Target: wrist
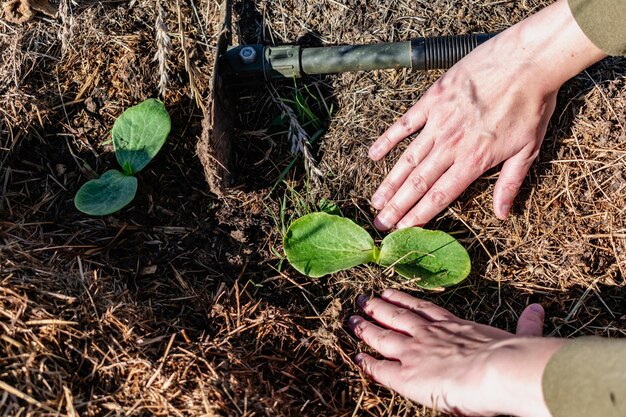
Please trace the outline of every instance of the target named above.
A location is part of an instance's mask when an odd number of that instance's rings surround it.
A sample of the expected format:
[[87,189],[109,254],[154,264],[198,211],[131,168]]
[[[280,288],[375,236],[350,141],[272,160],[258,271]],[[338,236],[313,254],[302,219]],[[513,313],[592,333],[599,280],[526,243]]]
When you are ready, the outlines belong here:
[[559,89],[562,84],[594,63],[608,56],[590,41],[578,25],[568,5],[566,0],[559,0],[501,33],[493,41],[499,42],[502,47],[510,49],[512,65],[516,65],[519,69],[518,74],[527,74],[532,77],[530,81],[542,86],[546,92],[553,92]]
[[484,383],[486,392],[490,392],[493,400],[494,413],[512,415],[522,417],[550,417],[551,413],[548,409],[543,396],[542,383],[543,373],[547,366],[550,359],[554,354],[567,340],[554,338],[525,338],[517,337],[498,342],[492,347],[490,356],[487,362]]

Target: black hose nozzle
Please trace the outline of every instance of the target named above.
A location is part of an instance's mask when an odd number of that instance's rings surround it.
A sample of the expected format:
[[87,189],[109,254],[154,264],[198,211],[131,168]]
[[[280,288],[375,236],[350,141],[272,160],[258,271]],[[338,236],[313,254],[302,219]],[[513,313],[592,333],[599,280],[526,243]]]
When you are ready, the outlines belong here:
[[448,69],[479,45],[483,43],[497,34],[475,34],[473,35],[447,36],[427,38],[417,38],[411,41],[411,68],[417,70]]

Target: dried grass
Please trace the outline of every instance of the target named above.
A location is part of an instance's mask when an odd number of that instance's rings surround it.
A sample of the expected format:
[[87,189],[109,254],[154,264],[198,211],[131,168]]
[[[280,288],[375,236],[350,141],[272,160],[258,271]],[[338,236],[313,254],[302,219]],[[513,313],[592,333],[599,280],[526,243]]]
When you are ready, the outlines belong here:
[[158,62],[159,74],[160,75],[158,85],[159,93],[161,96],[165,96],[169,79],[169,73],[168,56],[171,52],[172,47],[171,42],[164,19],[164,13],[165,13],[160,0],[156,0],[157,17],[155,23],[156,40],[157,48],[153,61]]
[[[209,193],[194,149],[203,114],[195,99],[208,96],[217,23],[217,2],[162,3],[164,26],[178,29],[167,55],[169,83],[163,98],[174,120],[174,130],[163,151],[140,176],[141,190],[133,205],[117,216],[89,220],[73,210],[72,197],[92,169],[98,173],[115,163],[106,140],[113,120],[126,106],[159,93],[162,73],[152,61],[159,48],[154,31],[159,11],[151,0],[132,4],[77,2],[69,15],[74,21],[66,49],[59,38],[64,23],[41,16],[19,27],[0,20],[0,126],[0,405],[5,415],[322,416],[433,415],[363,377],[349,358],[361,347],[344,328],[345,319],[355,311],[354,298],[358,293],[374,293],[391,284],[432,300],[466,318],[511,329],[525,303],[541,301],[548,311],[547,332],[561,336],[597,335],[614,337],[625,336],[624,271],[626,267],[625,181],[626,65],[623,59],[608,59],[569,82],[559,95],[559,104],[539,160],[534,165],[510,220],[497,221],[491,211],[491,195],[497,172],[488,172],[430,226],[454,232],[472,253],[474,272],[468,281],[443,293],[417,293],[408,284],[375,268],[363,267],[321,280],[307,280],[279,262],[281,234],[270,213],[280,213],[283,191],[287,197],[286,217],[299,207],[293,191],[279,187],[270,195],[276,177],[292,160],[288,132],[270,126],[280,111],[266,89],[240,92],[237,158],[239,185],[220,201]],[[462,0],[447,2],[370,1],[279,1],[239,2],[236,15],[238,40],[332,44],[400,40],[415,36],[499,30],[531,13],[548,1],[500,2],[490,5]],[[350,74],[310,80],[310,90],[319,93],[321,107],[335,108],[326,133],[313,153],[325,175],[318,187],[309,185],[298,163],[286,181],[308,203],[315,204],[320,196],[335,200],[346,214],[367,226],[372,217],[367,200],[401,150],[378,165],[367,160],[366,147],[394,118],[403,113],[438,75],[382,70],[367,74]],[[244,133],[268,131],[269,141]],[[281,96],[292,93],[289,86],[278,86]]]

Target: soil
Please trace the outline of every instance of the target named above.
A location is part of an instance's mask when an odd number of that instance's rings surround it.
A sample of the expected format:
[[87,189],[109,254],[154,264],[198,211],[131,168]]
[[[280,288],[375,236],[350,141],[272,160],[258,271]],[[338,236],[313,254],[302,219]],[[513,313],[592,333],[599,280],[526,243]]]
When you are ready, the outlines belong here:
[[[367,146],[397,117],[407,110],[442,72],[381,71],[317,77],[270,86],[249,86],[236,91],[234,183],[223,195],[212,194],[196,151],[211,88],[214,54],[219,24],[218,2],[133,0],[97,2],[61,0],[55,18],[37,12],[27,23],[11,23],[0,16],[0,284],[0,407],[6,415],[245,416],[433,415],[426,410],[367,379],[350,359],[363,348],[345,328],[346,319],[356,311],[355,300],[360,293],[375,294],[390,286],[438,303],[464,318],[513,330],[519,313],[528,302],[542,302],[547,312],[546,334],[558,336],[625,336],[626,207],[626,59],[610,57],[571,80],[562,88],[541,155],[534,164],[509,219],[499,222],[491,211],[491,198],[498,168],[486,173],[427,227],[450,231],[466,246],[474,268],[469,280],[444,292],[423,292],[368,265],[313,281],[290,268],[282,256],[282,232],[290,220],[318,207],[323,198],[335,202],[345,214],[374,232],[369,197],[396,160],[403,146],[380,164],[367,159]],[[234,4],[235,43],[299,43],[303,45],[385,42],[423,36],[500,31],[551,2],[538,0],[520,2],[323,0],[312,2],[292,0],[242,0]],[[124,109],[150,97],[161,97],[172,118],[173,130],[161,153],[140,174],[136,200],[117,214],[100,218],[87,217],[75,209],[72,198],[83,183],[117,164],[109,142],[112,123]],[[287,122],[276,101],[304,99],[316,119],[302,124],[310,135],[321,132],[312,155],[323,176],[310,176],[301,157],[292,156]],[[160,95],[155,22],[160,9],[172,44],[167,56],[167,88]]]

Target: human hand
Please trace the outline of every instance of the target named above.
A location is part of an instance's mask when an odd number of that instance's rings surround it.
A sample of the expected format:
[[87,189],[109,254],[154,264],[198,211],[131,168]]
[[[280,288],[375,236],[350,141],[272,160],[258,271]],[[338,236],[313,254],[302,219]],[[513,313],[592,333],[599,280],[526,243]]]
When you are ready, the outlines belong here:
[[471,416],[490,416],[504,414],[528,417],[551,416],[544,401],[541,385],[543,372],[551,356],[566,340],[553,338],[541,338],[544,318],[544,311],[538,303],[528,306],[520,316],[516,335],[496,328],[460,319],[446,310],[426,301],[420,300],[402,292],[388,289],[378,298],[359,297],[357,302],[362,310],[377,323],[371,323],[359,316],[349,318],[349,326],[355,335],[387,359],[379,360],[361,352],[354,359],[365,373],[378,382],[417,402],[437,410]]
[[503,32],[474,50],[454,66],[431,87],[413,107],[380,136],[370,148],[369,155],[372,160],[380,160],[403,139],[421,130],[372,197],[372,206],[380,212],[373,223],[378,229],[385,230],[425,224],[457,198],[470,184],[487,170],[504,162],[494,189],[493,205],[496,216],[502,220],[506,217],[529,169],[539,152],[549,120],[554,110],[558,88],[568,79],[606,55],[587,39],[576,23],[565,0],[560,1]]

